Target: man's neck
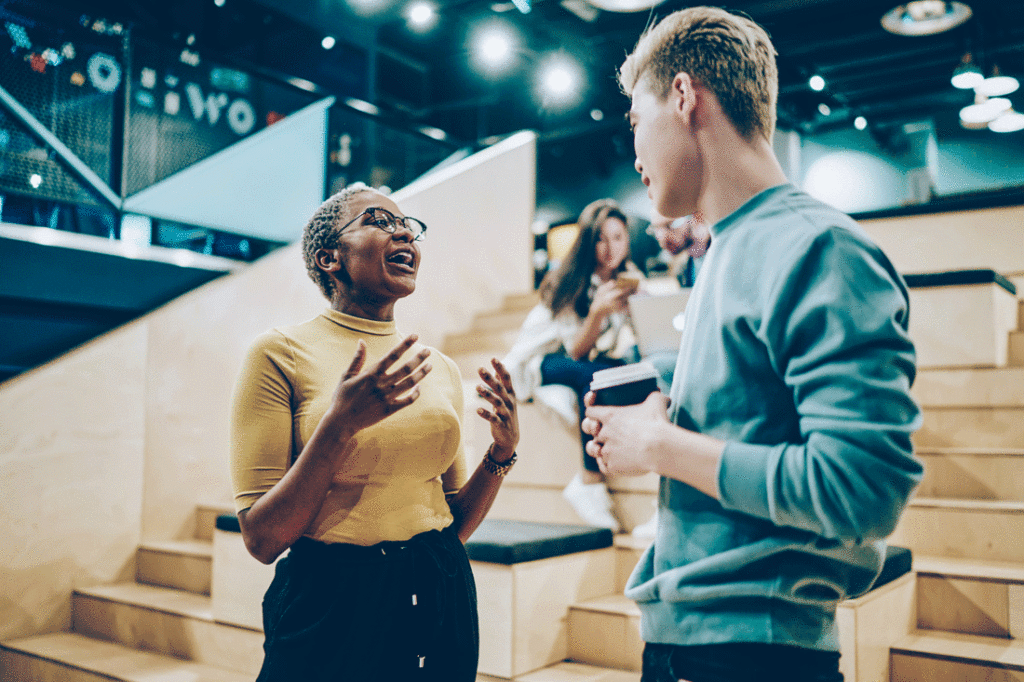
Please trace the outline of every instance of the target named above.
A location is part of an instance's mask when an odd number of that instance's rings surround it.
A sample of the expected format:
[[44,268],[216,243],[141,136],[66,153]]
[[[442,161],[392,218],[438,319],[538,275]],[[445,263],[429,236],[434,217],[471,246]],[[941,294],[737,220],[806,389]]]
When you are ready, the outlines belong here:
[[753,141],[744,140],[732,130],[716,136],[703,149],[711,151],[703,155],[705,166],[705,185],[698,203],[708,223],[713,225],[732,213],[753,197],[767,189],[789,182],[776,158],[773,149],[766,139],[758,137]]

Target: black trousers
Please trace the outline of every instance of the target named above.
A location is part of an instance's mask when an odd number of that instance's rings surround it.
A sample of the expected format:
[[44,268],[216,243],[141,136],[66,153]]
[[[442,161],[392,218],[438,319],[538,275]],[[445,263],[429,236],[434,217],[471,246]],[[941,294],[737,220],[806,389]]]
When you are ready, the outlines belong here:
[[843,682],[844,678],[838,668],[840,653],[814,650],[790,646],[755,643],[733,643],[693,646],[647,643],[643,653],[643,669],[641,682]]
[[326,544],[302,537],[278,563],[274,579],[264,598],[265,659],[257,682],[327,681],[350,682],[390,681],[474,682],[478,663],[479,639],[475,585],[465,548],[450,526],[442,531],[429,531],[404,542],[386,542],[367,547],[345,544]]

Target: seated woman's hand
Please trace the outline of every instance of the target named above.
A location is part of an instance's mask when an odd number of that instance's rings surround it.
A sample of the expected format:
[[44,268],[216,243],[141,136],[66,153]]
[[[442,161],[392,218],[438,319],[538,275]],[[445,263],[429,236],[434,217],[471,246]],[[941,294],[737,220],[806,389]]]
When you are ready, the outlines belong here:
[[477,393],[491,404],[492,409],[488,410],[482,407],[477,410],[479,415],[490,422],[494,448],[492,455],[499,462],[511,457],[519,441],[519,428],[515,396],[509,373],[499,360],[491,359],[494,374],[482,367],[477,370],[485,384],[477,384]]
[[622,311],[626,308],[628,296],[633,293],[631,289],[621,286],[614,280],[610,280],[599,285],[595,291],[591,309],[592,314],[596,314],[605,317],[613,312]]
[[413,403],[421,395],[417,384],[431,371],[432,366],[424,361],[430,354],[430,349],[423,349],[413,357],[396,368],[391,369],[418,339],[417,335],[409,335],[379,361],[361,373],[366,357],[366,346],[363,340],[359,340],[355,356],[336,388],[326,419],[336,420],[349,438],[360,430],[379,422],[388,416]]

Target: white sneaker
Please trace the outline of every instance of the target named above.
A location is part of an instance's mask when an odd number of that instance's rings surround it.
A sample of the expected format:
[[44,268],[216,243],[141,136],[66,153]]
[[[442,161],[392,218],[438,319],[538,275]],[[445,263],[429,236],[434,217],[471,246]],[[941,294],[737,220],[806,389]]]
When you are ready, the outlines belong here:
[[657,507],[649,520],[633,528],[631,533],[633,537],[642,538],[653,538],[656,536],[658,524],[658,512]]
[[577,474],[562,492],[563,497],[568,501],[578,515],[586,524],[602,528],[608,528],[617,533],[620,529],[619,521],[611,514],[612,500],[605,484],[601,482],[590,484],[583,483],[581,475]]

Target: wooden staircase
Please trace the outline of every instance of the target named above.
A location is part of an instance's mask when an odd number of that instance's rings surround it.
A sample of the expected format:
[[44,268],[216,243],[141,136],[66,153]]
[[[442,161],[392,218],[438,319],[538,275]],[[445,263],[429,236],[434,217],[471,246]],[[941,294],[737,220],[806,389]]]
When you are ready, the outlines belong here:
[[[924,409],[923,427],[914,439],[926,476],[891,541],[915,551],[913,585],[891,593],[909,601],[914,625],[890,647],[888,678],[894,682],[967,682],[1024,680],[1024,468],[1024,304],[1019,304],[1021,323],[1011,335],[1009,367],[930,369],[920,371],[913,391]],[[135,582],[74,590],[71,631],[24,638],[0,644],[0,678],[14,682],[24,680],[210,682],[253,680],[262,659],[262,632],[215,620],[211,606],[212,540],[216,515],[234,510],[226,503],[198,506],[195,539],[146,543],[137,550]],[[516,678],[519,682],[638,682],[642,645],[639,635],[639,609],[620,594],[628,576],[648,542],[624,534],[616,537],[616,592],[570,606],[567,613],[568,660]],[[492,518],[581,523],[560,493],[577,469],[580,455],[577,433],[544,406],[524,403],[520,408],[521,431],[520,461],[507,479],[491,513]],[[467,454],[481,455],[489,441],[488,425],[476,415],[476,368],[505,353],[537,295],[532,293],[507,298],[501,309],[478,316],[471,331],[450,338],[444,349],[461,366],[466,396]],[[657,480],[652,476],[609,481],[617,511],[628,528],[646,521],[653,510]],[[847,682],[884,682],[885,678],[865,672],[847,673]]]

